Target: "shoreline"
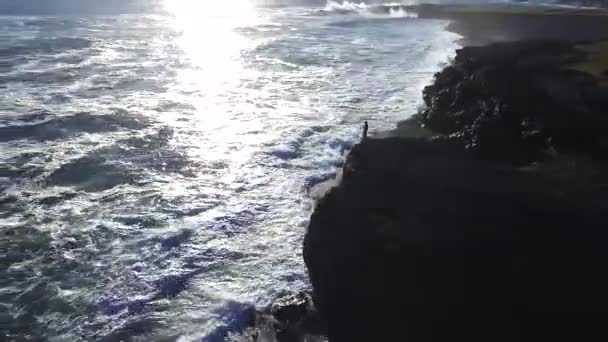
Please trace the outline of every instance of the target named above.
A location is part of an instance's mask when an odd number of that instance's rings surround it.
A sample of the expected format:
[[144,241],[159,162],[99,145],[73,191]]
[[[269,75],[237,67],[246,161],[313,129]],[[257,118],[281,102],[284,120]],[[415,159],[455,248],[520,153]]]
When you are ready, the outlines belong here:
[[[597,115],[608,109],[608,29],[594,32],[594,28],[608,26],[608,12],[559,10],[551,13],[515,12],[510,8],[476,10],[472,7],[443,6],[445,10],[434,9],[422,17],[449,20],[447,30],[462,36],[452,62],[438,71],[422,93],[424,108],[389,131],[380,132],[352,147],[337,179],[316,186],[321,187],[304,241],[304,256],[313,288],[314,304],[307,294],[296,294],[269,311],[255,314],[241,341],[254,341],[260,334],[273,335],[280,341],[294,341],[304,338],[314,341],[355,341],[388,340],[400,335],[403,339],[443,341],[454,340],[455,335],[471,341],[486,341],[489,336],[500,341],[527,340],[518,332],[538,324],[530,336],[546,332],[549,328],[535,322],[536,316],[549,314],[529,304],[539,300],[546,309],[563,311],[561,316],[550,316],[562,329],[554,329],[555,337],[577,333],[585,327],[572,323],[583,309],[608,307],[608,296],[601,293],[608,284],[578,265],[599,268],[608,257],[602,246],[593,243],[608,238],[600,228],[608,218],[608,156],[608,122]],[[570,25],[593,16],[595,20],[561,38],[545,27]],[[597,302],[586,307],[567,295],[574,288]],[[536,291],[550,286],[562,295],[560,302],[552,302],[553,291]],[[570,279],[584,279],[595,284],[582,289],[577,281],[562,280],[564,275]],[[460,303],[449,317],[445,317],[446,303]],[[569,229],[576,224],[580,238],[573,237]],[[602,261],[589,261],[589,255],[599,255]],[[598,330],[586,327],[590,335]],[[462,250],[472,254],[463,258]],[[543,243],[549,237],[553,245]]]
[[431,6],[423,17],[451,20],[447,29],[464,37],[452,63],[438,72],[422,94],[425,105],[420,112],[398,124],[395,130],[378,134],[354,146],[347,157],[340,180],[317,203],[304,241],[304,255],[319,316],[331,341],[408,340],[530,341],[563,338],[584,339],[603,335],[602,326],[591,323],[585,313],[604,312],[608,306],[607,281],[593,271],[608,262],[608,253],[601,242],[608,238],[603,226],[608,220],[608,121],[604,118],[608,108],[608,31],[608,12],[560,10],[540,13],[535,9],[514,13],[512,8],[496,10]]
[[[600,8],[589,8],[579,9],[573,8],[533,6],[503,5],[481,7],[473,5],[419,5],[410,7],[411,11],[417,12],[422,19],[440,19],[448,21],[446,31],[459,35],[454,55],[464,48],[488,45],[492,44],[525,40],[539,40],[543,39],[568,41],[573,44],[589,57],[587,61],[580,62],[572,68],[585,72],[608,82],[608,9]],[[416,121],[416,113],[409,118],[399,121],[394,129],[378,132],[371,138],[378,139],[394,137],[431,137],[433,132],[420,126]],[[562,31],[547,30],[547,27],[568,27],[564,36]],[[590,18],[596,18],[596,22],[586,22],[584,29],[577,23],[581,20],[585,21]],[[579,30],[570,30],[576,26]],[[531,28],[529,22],[535,23]],[[606,29],[601,30],[598,25]],[[523,26],[526,30],[522,31]]]

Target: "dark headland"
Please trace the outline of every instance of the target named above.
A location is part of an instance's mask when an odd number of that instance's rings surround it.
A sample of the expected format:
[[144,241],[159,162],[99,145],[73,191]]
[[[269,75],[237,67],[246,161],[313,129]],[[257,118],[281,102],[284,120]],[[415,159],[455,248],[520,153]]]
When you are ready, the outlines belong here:
[[270,314],[257,314],[243,339],[250,341],[316,341],[326,334],[331,342],[376,341],[495,341],[608,340],[603,318],[608,314],[608,278],[604,273],[608,260],[608,41],[608,16],[605,11],[498,7],[418,6],[420,17],[451,19],[450,29],[462,35],[465,47],[458,50],[451,64],[439,72],[423,92],[424,108],[393,131],[377,135],[357,144],[348,154],[340,180],[317,202],[305,239],[304,255],[313,289],[312,300],[303,294],[279,301]]

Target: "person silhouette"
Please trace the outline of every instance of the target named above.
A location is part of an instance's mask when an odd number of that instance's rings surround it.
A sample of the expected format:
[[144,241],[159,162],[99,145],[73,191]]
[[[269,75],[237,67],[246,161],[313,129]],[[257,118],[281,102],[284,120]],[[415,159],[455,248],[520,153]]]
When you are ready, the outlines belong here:
[[363,130],[362,139],[363,140],[367,138],[368,131],[369,125],[368,127],[368,123],[369,122],[365,121],[363,126]]

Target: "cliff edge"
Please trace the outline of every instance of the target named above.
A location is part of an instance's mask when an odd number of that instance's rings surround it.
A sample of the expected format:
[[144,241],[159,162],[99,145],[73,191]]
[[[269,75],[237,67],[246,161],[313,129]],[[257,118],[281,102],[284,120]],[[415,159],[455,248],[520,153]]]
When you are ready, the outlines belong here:
[[608,210],[608,178],[606,173],[608,150],[608,100],[604,77],[579,70],[589,59],[586,48],[559,41],[530,41],[460,49],[452,65],[436,75],[434,83],[424,90],[425,109],[406,124],[430,128],[432,137],[407,137],[397,131],[392,138],[366,140],[355,146],[347,157],[341,181],[317,203],[304,242],[304,256],[312,284],[315,303],[330,341],[531,341],[559,339],[583,340],[607,338],[599,320],[608,310],[608,281],[601,271],[608,260],[607,234]]

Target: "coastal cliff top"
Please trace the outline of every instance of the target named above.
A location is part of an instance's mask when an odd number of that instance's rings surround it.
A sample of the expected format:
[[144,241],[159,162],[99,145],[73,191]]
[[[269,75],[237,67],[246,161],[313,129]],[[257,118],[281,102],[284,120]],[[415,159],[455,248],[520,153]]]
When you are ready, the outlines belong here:
[[467,46],[474,45],[481,46],[496,42],[514,41],[529,39],[556,39],[574,42],[593,42],[608,40],[608,9],[550,7],[544,6],[504,5],[421,5],[413,8],[420,18],[435,19],[446,19],[451,21],[448,29],[463,36],[463,45]]

